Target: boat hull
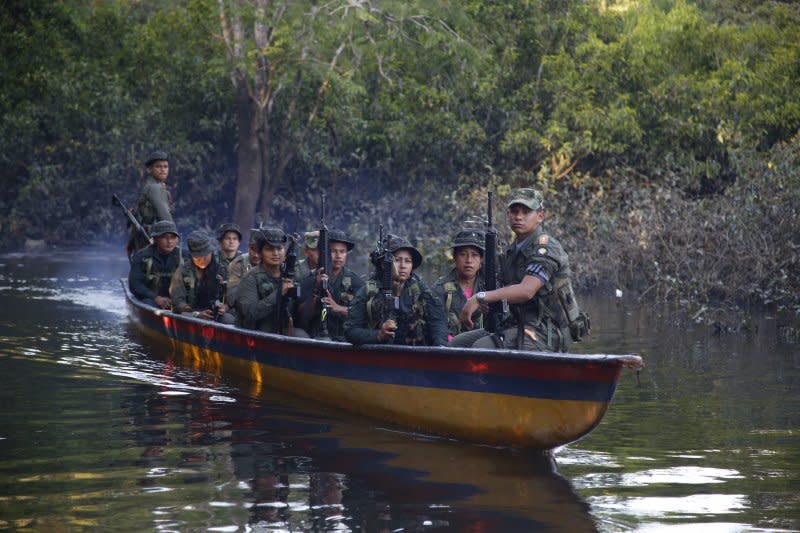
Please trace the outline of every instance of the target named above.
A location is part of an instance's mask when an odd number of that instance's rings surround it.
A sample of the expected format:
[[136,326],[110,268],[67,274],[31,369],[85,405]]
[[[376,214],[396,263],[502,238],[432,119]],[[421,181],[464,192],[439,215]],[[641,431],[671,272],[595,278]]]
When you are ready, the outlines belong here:
[[602,419],[613,397],[622,367],[641,365],[641,359],[634,355],[584,355],[492,350],[458,349],[441,347],[355,346],[345,343],[293,338],[242,329],[175,314],[142,305],[125,288],[131,317],[138,329],[158,342],[169,342],[185,364],[210,372],[241,377],[252,382],[260,393],[268,395],[270,390],[282,390],[422,432],[495,445],[509,445],[547,450],[572,442],[592,430]]

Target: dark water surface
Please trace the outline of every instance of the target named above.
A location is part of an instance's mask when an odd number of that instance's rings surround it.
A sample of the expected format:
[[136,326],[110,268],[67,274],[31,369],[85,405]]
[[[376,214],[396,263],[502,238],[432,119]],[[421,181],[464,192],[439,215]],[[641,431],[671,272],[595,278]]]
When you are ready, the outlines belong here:
[[756,334],[712,336],[706,329],[675,325],[671,319],[622,300],[587,300],[594,326],[592,339],[580,352],[642,353],[647,366],[639,381],[633,372],[624,372],[612,407],[599,427],[583,440],[557,451],[552,460],[518,450],[493,448],[417,435],[282,394],[254,391],[247,385],[179,366],[170,354],[149,346],[130,328],[117,278],[127,273],[127,264],[109,254],[61,254],[39,257],[0,256],[0,530],[37,531],[458,531],[470,532],[587,531],[800,531],[800,346],[779,342],[774,318],[762,317]]

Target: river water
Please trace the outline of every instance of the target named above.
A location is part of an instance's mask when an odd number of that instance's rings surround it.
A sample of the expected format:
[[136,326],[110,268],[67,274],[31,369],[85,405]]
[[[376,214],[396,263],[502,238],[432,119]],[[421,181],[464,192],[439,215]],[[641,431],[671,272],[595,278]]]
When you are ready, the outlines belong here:
[[248,385],[181,366],[172,355],[147,344],[130,326],[118,278],[127,274],[127,263],[114,252],[59,253],[36,257],[0,256],[0,531],[461,531],[465,532],[596,531],[702,531],[707,532],[800,531],[800,346],[780,340],[778,319],[758,316],[756,332],[715,335],[705,328],[681,324],[670,316],[625,300],[583,299],[593,319],[592,340],[579,347],[583,353],[641,353],[647,366],[640,375],[624,371],[613,404],[600,426],[580,441],[556,451],[551,459],[516,449],[494,448],[415,434],[283,394],[253,390]]

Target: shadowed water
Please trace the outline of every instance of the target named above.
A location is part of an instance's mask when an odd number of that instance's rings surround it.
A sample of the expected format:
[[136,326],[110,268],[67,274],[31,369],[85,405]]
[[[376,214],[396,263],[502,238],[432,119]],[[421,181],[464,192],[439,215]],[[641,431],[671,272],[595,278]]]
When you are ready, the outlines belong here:
[[127,264],[110,253],[62,253],[44,257],[0,256],[0,529],[51,531],[691,531],[794,531],[800,529],[800,355],[797,345],[778,342],[776,319],[761,316],[754,334],[713,336],[705,328],[681,326],[668,317],[621,300],[586,300],[594,325],[592,340],[579,348],[582,352],[642,353],[648,366],[640,376],[625,371],[612,406],[600,426],[581,441],[556,451],[553,459],[518,450],[487,447],[418,435],[283,394],[257,393],[246,384],[182,367],[170,354],[148,344],[130,328],[117,278],[126,273]]

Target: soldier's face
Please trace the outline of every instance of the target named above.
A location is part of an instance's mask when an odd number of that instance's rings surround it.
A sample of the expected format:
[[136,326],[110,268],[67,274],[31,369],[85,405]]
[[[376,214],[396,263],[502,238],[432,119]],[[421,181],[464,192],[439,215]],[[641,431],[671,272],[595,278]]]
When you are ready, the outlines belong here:
[[265,244],[262,249],[261,254],[261,259],[263,264],[266,268],[275,267],[279,267],[283,262],[285,254],[285,250],[283,246],[276,246]]
[[192,256],[192,261],[195,266],[200,269],[203,270],[209,266],[213,255],[209,254],[208,255],[195,257],[196,256]]
[[344,243],[336,242],[329,243],[329,249],[331,256],[331,267],[333,271],[341,270],[345,265],[347,258],[347,247]]
[[304,248],[304,253],[307,259],[307,262],[310,268],[316,268],[319,262],[319,253],[318,249],[312,248]]
[[160,254],[165,255],[172,252],[176,247],[179,240],[178,236],[172,233],[167,233],[154,238],[157,249]]
[[456,249],[454,253],[454,260],[455,268],[459,278],[464,279],[472,279],[476,276],[481,264],[481,256],[478,249],[471,246],[463,246]]
[[394,259],[395,277],[396,281],[403,282],[410,278],[413,268],[413,260],[410,251],[403,249],[393,252]]
[[238,233],[231,231],[225,233],[220,241],[220,245],[221,249],[224,254],[229,255],[235,253],[239,249],[240,241]]
[[517,237],[519,239],[525,238],[530,234],[535,231],[542,222],[544,218],[544,210],[534,211],[521,204],[514,204],[507,209],[507,219],[510,227]]
[[166,181],[169,173],[169,162],[161,160],[163,161],[157,161],[151,164],[148,168],[148,170],[152,177],[159,181]]

